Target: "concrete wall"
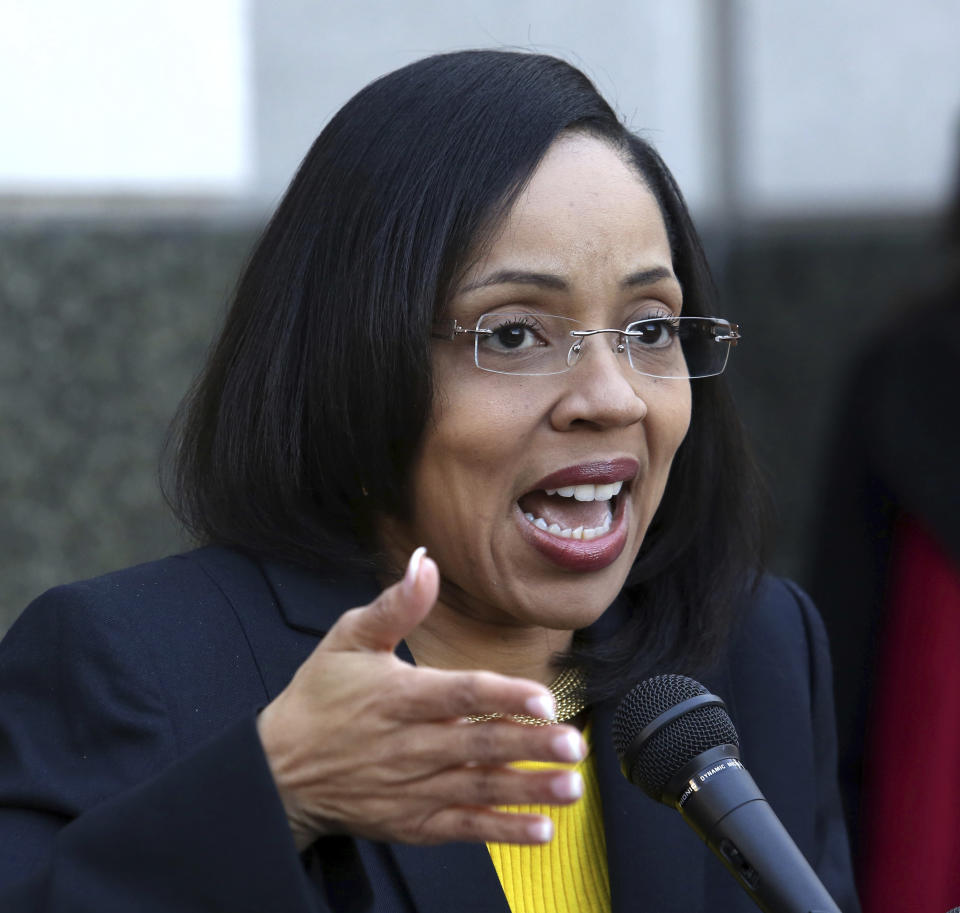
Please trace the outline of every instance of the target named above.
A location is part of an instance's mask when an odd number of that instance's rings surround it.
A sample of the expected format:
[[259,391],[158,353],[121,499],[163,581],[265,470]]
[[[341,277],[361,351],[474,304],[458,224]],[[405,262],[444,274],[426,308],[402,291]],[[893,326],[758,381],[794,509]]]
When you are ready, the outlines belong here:
[[253,232],[249,227],[203,223],[158,222],[153,224],[56,220],[9,225],[0,230],[0,299],[3,309],[0,364],[0,628],[4,628],[29,599],[52,585],[178,550],[184,542],[161,499],[157,482],[158,456],[168,421],[199,366]]

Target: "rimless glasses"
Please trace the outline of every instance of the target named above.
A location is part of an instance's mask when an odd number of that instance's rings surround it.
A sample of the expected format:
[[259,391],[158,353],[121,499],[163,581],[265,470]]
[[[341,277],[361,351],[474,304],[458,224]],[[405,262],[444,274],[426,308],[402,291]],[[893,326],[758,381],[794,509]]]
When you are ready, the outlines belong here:
[[616,352],[625,353],[632,369],[649,377],[669,379],[689,379],[716,376],[724,371],[730,350],[741,338],[738,326],[722,318],[659,316],[633,321],[622,329],[585,329],[578,321],[560,316],[528,312],[508,313],[497,312],[480,315],[474,328],[461,326],[455,319],[438,322],[432,334],[437,338],[453,340],[462,335],[474,336],[474,362],[483,371],[527,376],[560,374],[572,368],[581,357],[586,337],[610,333],[614,339]]

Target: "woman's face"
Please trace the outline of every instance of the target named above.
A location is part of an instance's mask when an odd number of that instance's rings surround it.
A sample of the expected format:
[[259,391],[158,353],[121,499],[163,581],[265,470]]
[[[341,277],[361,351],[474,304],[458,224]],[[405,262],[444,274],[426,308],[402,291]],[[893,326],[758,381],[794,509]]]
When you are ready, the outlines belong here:
[[[413,510],[409,524],[385,523],[384,540],[401,567],[412,548],[425,544],[444,577],[438,611],[460,613],[486,623],[570,631],[594,622],[619,593],[663,494],[672,460],[690,425],[689,381],[651,378],[634,372],[609,333],[586,338],[580,360],[566,373],[543,376],[506,375],[479,370],[473,362],[473,336],[434,342],[435,405],[412,476]],[[572,134],[556,140],[500,228],[462,280],[443,316],[471,328],[483,313],[537,312],[574,318],[586,328],[623,328],[630,320],[681,312],[682,295],[658,203],[612,146],[591,136]],[[578,528],[599,532],[592,538],[576,538]]]

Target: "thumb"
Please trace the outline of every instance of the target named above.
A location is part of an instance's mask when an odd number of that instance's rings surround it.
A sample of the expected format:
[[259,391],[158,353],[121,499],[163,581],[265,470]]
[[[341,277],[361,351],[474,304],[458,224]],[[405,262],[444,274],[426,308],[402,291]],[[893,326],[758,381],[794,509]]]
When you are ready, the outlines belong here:
[[345,651],[381,651],[392,652],[400,641],[405,637],[425,618],[436,602],[439,588],[439,573],[436,563],[425,555],[427,549],[420,547],[412,553],[403,579],[384,590],[378,598],[366,606],[347,611],[329,631],[320,646],[329,649]]

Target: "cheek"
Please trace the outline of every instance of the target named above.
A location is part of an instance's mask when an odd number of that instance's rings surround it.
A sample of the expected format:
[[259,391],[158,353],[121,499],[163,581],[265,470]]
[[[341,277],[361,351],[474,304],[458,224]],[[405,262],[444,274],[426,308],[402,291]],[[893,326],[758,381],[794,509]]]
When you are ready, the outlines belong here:
[[[677,381],[673,387],[658,387],[659,396],[648,401],[648,415],[645,421],[647,428],[647,437],[652,456],[658,461],[669,463],[687,434],[690,425],[692,410],[692,395],[690,383]],[[665,380],[662,384],[672,383]]]
[[689,382],[683,384],[682,394],[676,401],[672,420],[673,432],[673,447],[674,453],[685,438],[690,426],[692,414],[692,395]]
[[645,422],[649,461],[649,477],[651,485],[645,487],[643,499],[646,503],[644,513],[652,516],[658,507],[664,493],[674,458],[690,427],[691,415],[691,399],[689,382],[680,389],[672,391],[655,408],[652,402]]
[[434,529],[451,528],[466,525],[472,529],[480,520],[501,514],[512,490],[512,469],[525,448],[525,430],[531,428],[531,420],[526,414],[523,400],[475,385],[470,389],[461,388],[438,399],[434,418],[428,428],[413,475],[415,515],[419,523],[430,523]]
[[527,447],[527,440],[536,430],[543,418],[543,405],[535,395],[527,395],[523,384],[512,378],[508,384],[500,382],[498,376],[477,372],[476,377],[460,378],[435,397],[434,417],[428,427],[421,452],[421,461],[424,470],[435,478],[441,475],[491,476],[502,472],[509,466],[503,462]]

